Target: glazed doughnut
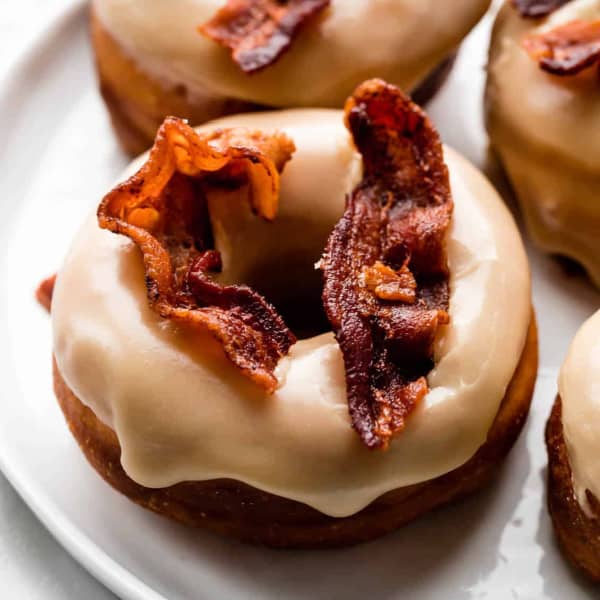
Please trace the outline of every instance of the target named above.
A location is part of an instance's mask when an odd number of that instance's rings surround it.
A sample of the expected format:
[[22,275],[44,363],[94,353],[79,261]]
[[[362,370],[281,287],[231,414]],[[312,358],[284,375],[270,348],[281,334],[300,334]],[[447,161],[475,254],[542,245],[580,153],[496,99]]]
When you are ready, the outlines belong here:
[[[232,116],[193,130],[175,119],[164,123],[152,153],[133,163],[134,176],[108,194],[78,235],[59,274],[52,301],[56,393],[70,427],[90,462],[108,482],[139,504],[180,521],[255,542],[284,547],[331,546],[358,542],[381,535],[486,483],[514,443],[527,416],[537,370],[537,345],[527,260],[517,228],[494,189],[475,168],[451,148],[443,149],[427,117],[396,89],[376,80],[362,85],[348,101],[345,114],[338,110],[300,109]],[[176,245],[189,191],[199,184],[206,196],[192,196],[210,223],[210,250],[204,241]],[[220,257],[220,272],[207,277],[206,263]],[[271,211],[274,196],[280,198],[277,213]],[[367,349],[372,362],[362,367]],[[181,267],[188,252],[195,258]]]
[[[595,285],[600,285],[600,143],[600,105],[598,101],[600,82],[593,40],[600,43],[600,0],[572,0],[543,3],[522,0],[514,3],[507,2],[500,11],[494,29],[490,50],[486,100],[487,125],[492,146],[501,160],[519,201],[529,231],[534,241],[545,251],[570,257],[584,266]],[[514,4],[522,6],[535,5],[539,6],[555,4],[555,11],[546,10],[537,18],[522,16]],[[579,60],[574,60],[573,48],[577,48]]]
[[[375,2],[368,0],[292,0],[287,5],[307,5],[309,15],[292,37],[286,51],[275,56],[257,72],[247,74],[233,58],[231,50],[216,39],[198,31],[199,27],[214,20],[219,10],[229,3],[224,0],[93,0],[91,21],[92,39],[101,90],[122,143],[128,153],[137,154],[149,147],[161,122],[168,114],[186,118],[195,125],[224,115],[261,108],[316,107],[339,108],[355,86],[368,77],[382,77],[408,90],[420,90],[418,101],[422,103],[437,90],[451,66],[450,58],[463,39],[488,8],[491,0],[453,0],[451,15],[432,0],[386,0]],[[245,0],[232,4],[264,7],[273,4],[285,10],[272,0]]]
[[600,377],[600,311],[585,323],[575,337],[561,371],[559,381],[559,395],[556,400],[546,430],[546,439],[549,459],[548,482],[548,503],[556,534],[568,559],[588,576],[600,582],[600,525],[598,521],[600,514],[600,472],[597,458],[599,447],[596,425],[599,421],[598,408]]

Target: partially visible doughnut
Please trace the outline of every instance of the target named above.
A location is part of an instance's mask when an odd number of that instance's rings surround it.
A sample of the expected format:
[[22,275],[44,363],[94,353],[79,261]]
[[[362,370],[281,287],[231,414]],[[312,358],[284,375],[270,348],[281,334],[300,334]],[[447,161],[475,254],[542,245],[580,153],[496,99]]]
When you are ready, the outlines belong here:
[[559,382],[559,394],[554,404],[546,429],[546,440],[549,460],[548,475],[548,505],[555,531],[566,557],[590,578],[600,582],[600,503],[600,470],[598,433],[600,396],[600,311],[583,325],[573,341],[566,359],[562,367]]
[[460,43],[489,7],[490,0],[453,0],[451,14],[432,0],[336,0],[304,25],[285,54],[276,62],[251,75],[244,73],[231,58],[230,51],[198,32],[198,27],[209,20],[226,4],[224,0],[93,0],[91,19],[91,35],[101,90],[122,143],[128,153],[137,154],[149,147],[161,122],[170,115],[186,118],[196,125],[227,114],[258,109],[304,107],[340,107],[355,86],[368,77],[381,77],[415,93],[420,104],[433,95],[448,73],[452,57]]
[[[528,229],[535,243],[547,252],[566,256],[577,261],[584,267],[595,284],[600,285],[600,120],[600,82],[596,58],[573,41],[582,33],[582,29],[591,27],[597,38],[595,47],[600,48],[600,0],[573,0],[553,2],[511,2],[507,0],[497,16],[490,48],[486,97],[486,119],[492,147],[499,157],[516,194]],[[513,5],[557,5],[557,10],[547,11],[539,18],[524,18]],[[563,38],[562,65],[552,57],[543,40],[558,36]],[[579,66],[566,60],[569,45],[583,61]]]

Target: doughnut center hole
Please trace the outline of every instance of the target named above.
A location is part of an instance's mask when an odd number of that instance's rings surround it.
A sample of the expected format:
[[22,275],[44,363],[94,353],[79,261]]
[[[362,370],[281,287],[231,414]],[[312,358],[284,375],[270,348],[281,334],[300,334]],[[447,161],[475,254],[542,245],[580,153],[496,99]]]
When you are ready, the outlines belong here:
[[224,284],[246,285],[261,295],[276,308],[290,330],[300,339],[307,339],[331,330],[321,300],[323,286],[322,273],[315,268],[315,263],[320,259],[332,229],[340,216],[336,208],[321,212],[306,209],[301,199],[283,195],[277,215],[270,222],[252,213],[245,196],[245,189],[212,191],[208,198],[208,210],[210,217],[214,247],[222,253],[223,269],[216,279]]
[[242,283],[246,284],[259,293],[274,306],[298,339],[307,339],[331,330],[322,303],[322,276],[320,271],[314,269],[314,263],[304,257],[289,254],[282,256],[266,257],[260,262],[251,266],[244,275]]

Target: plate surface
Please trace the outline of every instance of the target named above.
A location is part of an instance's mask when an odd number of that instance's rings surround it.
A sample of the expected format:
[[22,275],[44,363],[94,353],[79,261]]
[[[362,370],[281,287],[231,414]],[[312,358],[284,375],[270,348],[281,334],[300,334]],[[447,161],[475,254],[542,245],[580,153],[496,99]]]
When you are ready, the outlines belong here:
[[[0,92],[0,129],[2,133],[0,190],[0,377],[1,381],[0,466],[31,508],[66,548],[97,577],[123,598],[354,598],[468,599],[487,598],[583,599],[592,596],[594,590],[564,563],[554,542],[545,504],[546,457],[543,442],[543,427],[556,391],[557,370],[576,329],[600,304],[600,297],[581,276],[566,272],[558,263],[529,248],[541,336],[541,368],[531,416],[523,435],[494,484],[476,497],[434,514],[382,540],[349,549],[321,552],[280,552],[247,546],[180,527],[135,507],[100,480],[85,461],[68,431],[52,394],[50,371],[50,324],[47,316],[36,304],[32,295],[38,280],[57,269],[77,228],[127,162],[117,147],[97,93],[86,35],[85,10],[80,4],[57,21],[3,82]],[[446,141],[486,170],[502,190],[506,188],[488,157],[481,121],[481,95],[485,53],[491,18],[487,17],[464,45],[450,81],[428,109]]]

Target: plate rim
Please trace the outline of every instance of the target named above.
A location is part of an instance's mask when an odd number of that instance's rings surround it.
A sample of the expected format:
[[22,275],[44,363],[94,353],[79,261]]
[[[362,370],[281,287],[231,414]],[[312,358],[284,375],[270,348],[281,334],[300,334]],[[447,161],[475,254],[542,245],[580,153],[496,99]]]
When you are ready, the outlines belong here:
[[[0,442],[0,469],[12,487],[40,522],[77,563],[111,591],[120,597],[129,600],[167,600],[164,596],[158,593],[101,549],[89,536],[82,532],[52,500],[28,478],[19,472],[18,466],[9,458],[10,451]],[[27,43],[24,47],[10,63],[4,74],[0,76],[0,104],[18,90],[27,90],[29,85],[21,73],[26,71],[30,65],[45,61],[44,52],[62,32],[75,21],[84,21],[88,2],[84,0],[72,0],[56,12],[44,30]],[[4,122],[10,122],[10,110],[1,117]]]

